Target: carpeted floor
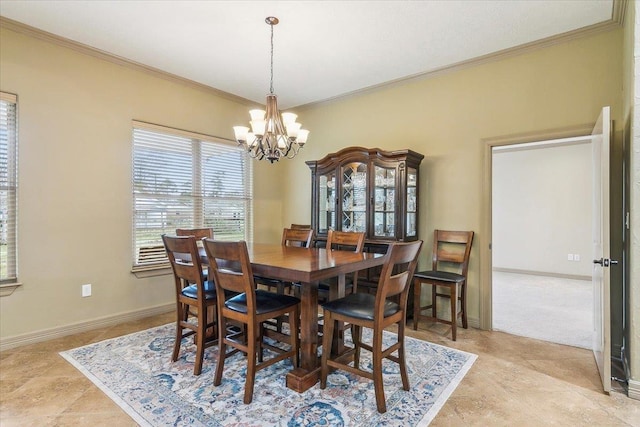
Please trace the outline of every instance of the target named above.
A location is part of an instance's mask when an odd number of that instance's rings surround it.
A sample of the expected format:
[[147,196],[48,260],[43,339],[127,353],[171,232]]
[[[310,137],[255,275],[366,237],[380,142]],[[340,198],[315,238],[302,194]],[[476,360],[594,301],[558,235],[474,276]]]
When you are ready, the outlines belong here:
[[[395,425],[400,426],[428,425],[474,363],[476,355],[410,338],[405,341],[411,391],[403,391],[396,364],[385,361],[384,372],[387,413],[379,414],[376,410],[373,382],[338,370],[329,376],[327,389],[321,391],[318,384],[304,393],[297,393],[285,387],[284,380],[286,372],[291,369],[290,361],[284,361],[258,372],[253,401],[249,406],[242,403],[246,359],[240,353],[227,360],[222,384],[215,388],[212,383],[217,347],[207,349],[202,375],[192,375],[194,347],[190,339],[185,342],[178,362],[170,363],[170,356],[173,344],[174,325],[170,324],[59,353],[99,387],[139,424],[149,426],[179,425],[308,426],[314,425],[333,426]],[[362,367],[370,366],[369,353],[364,350]],[[385,332],[385,340],[394,339],[394,334]]]
[[494,271],[492,279],[493,307],[493,329],[511,334],[588,349],[592,348],[593,332],[593,296],[591,281],[569,279]]

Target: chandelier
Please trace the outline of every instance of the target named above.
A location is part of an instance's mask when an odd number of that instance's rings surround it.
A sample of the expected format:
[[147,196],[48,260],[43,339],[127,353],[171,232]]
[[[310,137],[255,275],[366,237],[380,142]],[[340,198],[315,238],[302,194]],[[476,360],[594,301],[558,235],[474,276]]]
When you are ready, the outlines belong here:
[[268,17],[264,20],[271,28],[271,68],[270,91],[266,99],[266,111],[257,109],[249,111],[251,118],[250,122],[251,128],[243,126],[233,126],[235,138],[239,145],[243,147],[251,157],[261,160],[265,158],[272,163],[283,157],[293,158],[306,143],[309,131],[301,128],[301,124],[296,122],[297,116],[296,114],[286,112],[281,114],[278,109],[276,96],[273,89],[273,26],[279,23],[278,17]]

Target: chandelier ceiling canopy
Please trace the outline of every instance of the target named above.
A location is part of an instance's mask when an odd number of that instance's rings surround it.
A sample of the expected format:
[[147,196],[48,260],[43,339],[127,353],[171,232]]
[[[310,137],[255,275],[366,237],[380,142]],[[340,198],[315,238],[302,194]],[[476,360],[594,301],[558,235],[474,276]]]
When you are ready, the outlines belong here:
[[271,73],[270,84],[270,91],[266,99],[266,111],[257,109],[250,110],[250,128],[245,126],[234,126],[235,139],[247,152],[250,156],[261,160],[266,158],[272,163],[284,157],[293,158],[306,143],[309,131],[301,128],[301,124],[296,121],[297,115],[289,112],[281,113],[278,109],[276,95],[273,88],[273,27],[279,23],[278,17],[266,17],[265,22],[270,26],[271,34],[271,60],[270,69]]

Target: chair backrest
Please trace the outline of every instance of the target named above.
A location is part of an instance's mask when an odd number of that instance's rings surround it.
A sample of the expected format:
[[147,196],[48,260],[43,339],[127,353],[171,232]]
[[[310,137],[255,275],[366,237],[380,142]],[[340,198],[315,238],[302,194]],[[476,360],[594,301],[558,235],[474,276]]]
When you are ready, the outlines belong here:
[[162,239],[173,271],[176,288],[176,292],[180,292],[184,284],[189,283],[193,283],[197,285],[198,298],[204,299],[204,276],[196,238],[193,236],[174,236],[162,235]]
[[412,242],[396,242],[389,244],[387,252],[385,256],[386,259],[381,272],[376,295],[376,316],[382,318],[387,298],[400,294],[399,304],[403,312],[405,310],[411,281],[417,265],[419,255],[422,245],[422,240]]
[[473,239],[474,235],[474,231],[456,231],[434,230],[434,237],[432,259],[432,270],[436,271],[439,270],[445,271],[454,270],[465,277],[467,276],[468,266]]
[[[209,270],[213,276],[216,288],[217,295],[234,295],[240,293],[246,293],[248,313],[254,313],[256,308],[255,299],[255,287],[251,265],[245,241],[232,242],[226,241],[218,241],[211,239],[204,239],[203,243],[207,256],[209,264]],[[218,299],[220,302],[223,298]]]
[[306,230],[311,229],[311,225],[307,224],[293,224],[293,222],[290,226],[291,229],[301,229]]
[[188,229],[182,228],[178,228],[180,229],[176,229],[176,236],[194,236],[197,240],[201,240],[204,238],[213,238],[214,234],[213,232],[213,228],[192,228]]
[[285,228],[283,231],[281,244],[284,246],[290,246],[311,247],[312,242],[314,233],[312,229],[297,229]]
[[337,231],[330,229],[328,235],[326,246],[327,249],[348,250],[352,250],[357,253],[362,253],[364,248],[365,232],[351,232]]

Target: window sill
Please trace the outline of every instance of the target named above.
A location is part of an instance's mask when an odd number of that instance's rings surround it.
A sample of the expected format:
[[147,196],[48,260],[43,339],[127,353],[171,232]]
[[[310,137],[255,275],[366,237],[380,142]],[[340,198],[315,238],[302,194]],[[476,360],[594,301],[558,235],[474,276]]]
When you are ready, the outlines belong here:
[[0,284],[0,297],[3,297],[12,295],[13,293],[17,288],[22,286],[22,283],[17,282],[17,283]]
[[172,273],[170,265],[161,265],[163,266],[149,267],[151,266],[141,267],[134,267],[131,271],[135,276],[135,277],[139,279],[160,276],[168,275]]

